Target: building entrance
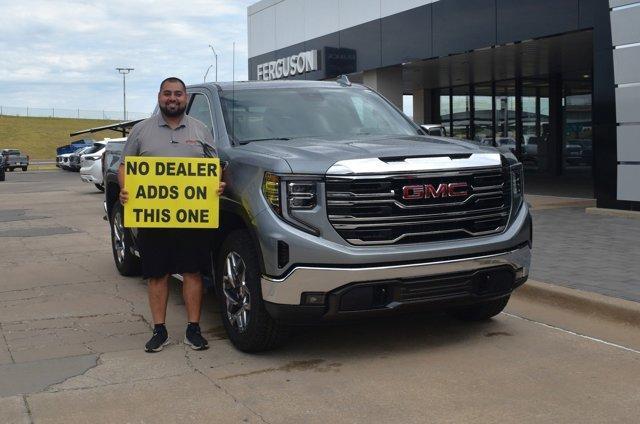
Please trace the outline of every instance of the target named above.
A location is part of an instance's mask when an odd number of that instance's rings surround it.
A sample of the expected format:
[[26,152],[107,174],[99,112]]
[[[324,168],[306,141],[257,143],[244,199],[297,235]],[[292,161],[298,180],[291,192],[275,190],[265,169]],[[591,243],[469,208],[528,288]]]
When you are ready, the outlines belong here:
[[[419,108],[425,111],[421,122],[444,124],[451,136],[472,141],[480,145],[491,145],[502,151],[511,152],[523,162],[529,191],[534,193],[576,197],[594,197],[593,183],[592,96],[592,46],[591,31],[547,38],[510,46],[496,47],[488,51],[479,51],[407,65],[403,77],[406,85],[420,86],[420,97],[426,103]],[[534,58],[529,62],[524,62],[525,52],[527,58]],[[450,85],[442,84],[446,77]]]

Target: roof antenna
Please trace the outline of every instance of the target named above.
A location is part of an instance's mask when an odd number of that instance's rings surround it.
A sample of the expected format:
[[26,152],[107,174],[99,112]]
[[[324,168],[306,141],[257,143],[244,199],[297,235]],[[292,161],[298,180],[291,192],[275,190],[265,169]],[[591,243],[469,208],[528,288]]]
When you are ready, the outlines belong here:
[[348,87],[352,85],[346,74],[341,74],[336,80],[337,83],[344,87]]

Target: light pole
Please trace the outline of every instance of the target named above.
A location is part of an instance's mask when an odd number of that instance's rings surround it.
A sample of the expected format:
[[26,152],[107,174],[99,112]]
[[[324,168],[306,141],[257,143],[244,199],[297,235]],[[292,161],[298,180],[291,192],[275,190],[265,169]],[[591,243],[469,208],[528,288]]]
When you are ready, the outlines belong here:
[[123,120],[125,121],[127,120],[126,105],[126,75],[131,72],[135,68],[116,68],[116,69],[119,73],[123,75]]
[[209,65],[209,66],[206,71],[203,78],[203,83],[206,83],[206,78],[208,74],[210,69],[213,65]]
[[214,55],[215,59],[215,80],[217,83],[218,79],[218,58],[214,48],[210,43],[209,46],[211,49]]

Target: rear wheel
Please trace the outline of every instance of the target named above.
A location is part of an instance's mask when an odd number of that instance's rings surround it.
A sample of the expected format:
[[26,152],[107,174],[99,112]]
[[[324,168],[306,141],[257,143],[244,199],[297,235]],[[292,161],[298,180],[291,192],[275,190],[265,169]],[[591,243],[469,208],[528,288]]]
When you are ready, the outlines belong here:
[[455,309],[449,311],[452,316],[464,321],[484,321],[489,319],[503,311],[509,300],[510,296],[506,296],[501,298]]
[[282,344],[286,339],[289,332],[287,327],[273,319],[266,310],[262,296],[260,282],[260,269],[258,259],[258,253],[253,241],[247,231],[240,230],[233,232],[226,238],[219,251],[215,269],[217,296],[220,306],[222,320],[230,340],[237,349],[246,352],[258,352],[272,349]]
[[27,166],[23,166],[21,169],[23,170],[21,171],[27,171]]
[[126,276],[134,276],[140,274],[140,259],[132,253],[131,248],[133,245],[133,239],[129,229],[125,228],[123,224],[123,217],[124,213],[122,205],[118,202],[112,207],[111,218],[111,237],[113,257],[117,268],[120,274]]

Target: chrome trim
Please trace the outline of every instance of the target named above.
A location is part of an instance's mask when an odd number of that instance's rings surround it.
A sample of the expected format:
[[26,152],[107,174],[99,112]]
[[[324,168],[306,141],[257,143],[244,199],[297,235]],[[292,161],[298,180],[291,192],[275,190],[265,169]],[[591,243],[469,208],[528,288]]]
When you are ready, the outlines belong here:
[[499,207],[482,209],[476,209],[468,211],[450,212],[446,212],[434,214],[408,215],[404,215],[381,217],[356,217],[349,215],[328,215],[332,223],[337,221],[344,222],[381,222],[407,220],[409,223],[411,219],[436,218],[454,216],[461,216],[484,213],[499,212],[509,208],[503,204]]
[[329,292],[335,289],[351,283],[384,280],[398,278],[424,277],[478,270],[486,268],[504,265],[510,266],[515,270],[517,275],[523,277],[527,276],[530,268],[531,252],[527,245],[519,249],[502,253],[450,260],[428,262],[416,264],[411,264],[357,268],[307,267],[296,267],[283,278],[277,279],[262,275],[261,281],[262,293],[264,301],[280,304],[299,305],[302,292]]
[[379,193],[361,193],[343,192],[339,192],[327,191],[327,199],[333,198],[337,198],[341,199],[346,198],[395,198],[395,190],[390,190],[389,192]]
[[339,161],[329,168],[327,175],[379,174],[392,173],[405,173],[429,171],[441,171],[479,168],[502,165],[500,153],[473,153],[465,158],[453,158],[449,156],[441,156],[410,158],[406,158],[401,161],[387,162],[380,158],[376,158],[354,159]]
[[502,212],[483,215],[477,215],[473,216],[439,219],[414,221],[412,220],[400,222],[388,222],[366,223],[357,223],[353,224],[345,223],[333,223],[334,228],[339,229],[350,229],[383,227],[390,227],[407,226],[419,224],[433,224],[451,222],[456,222],[472,220],[479,220],[495,218],[501,218],[509,216],[509,211]]
[[437,208],[460,206],[465,204],[477,197],[486,197],[493,196],[500,197],[504,196],[504,192],[500,191],[501,192],[496,192],[474,193],[461,202],[451,203],[429,204],[407,205],[394,199],[372,200],[352,200],[348,201],[344,200],[328,200],[327,204],[331,206],[354,206],[358,204],[393,204],[402,209],[406,209]]
[[438,234],[446,234],[451,233],[464,232],[474,237],[494,234],[499,233],[505,230],[507,226],[499,226],[492,230],[480,232],[473,232],[463,228],[448,230],[442,230],[425,232],[411,233],[405,233],[395,239],[391,239],[375,241],[364,241],[360,239],[345,239],[350,243],[354,245],[363,246],[380,245],[393,244],[407,237],[416,236]]

